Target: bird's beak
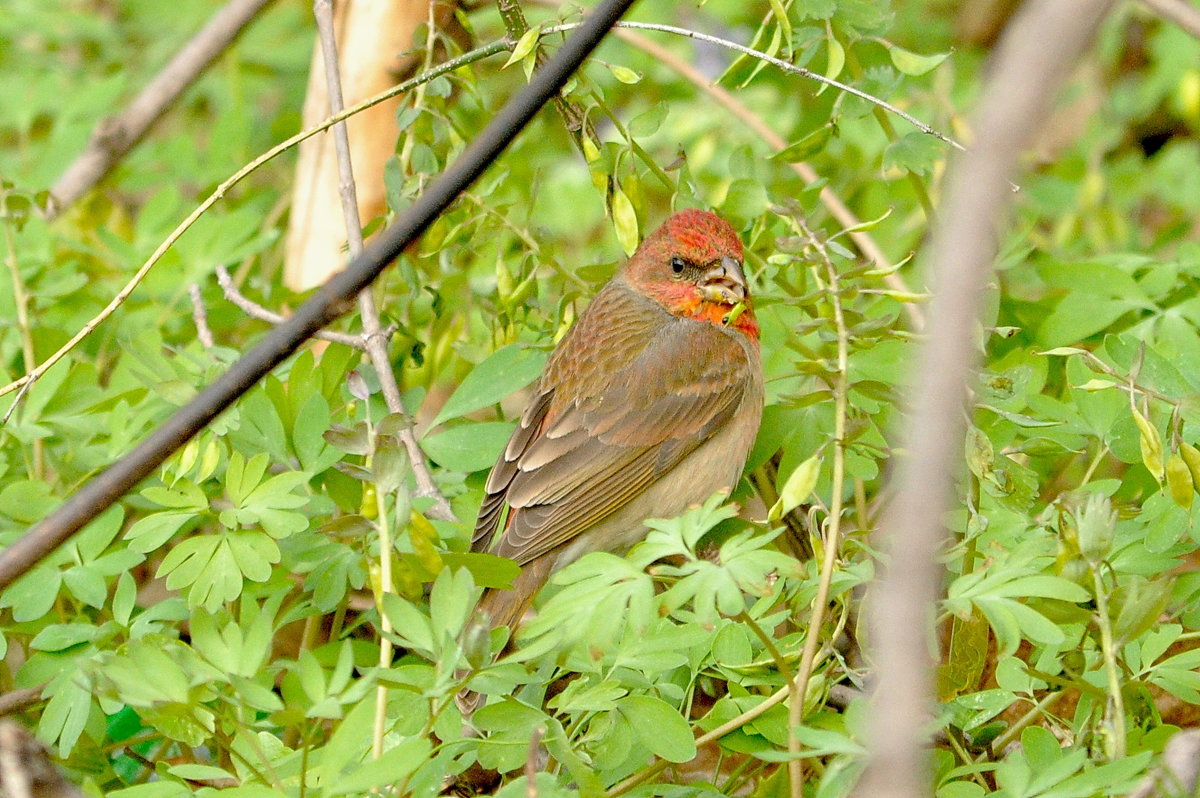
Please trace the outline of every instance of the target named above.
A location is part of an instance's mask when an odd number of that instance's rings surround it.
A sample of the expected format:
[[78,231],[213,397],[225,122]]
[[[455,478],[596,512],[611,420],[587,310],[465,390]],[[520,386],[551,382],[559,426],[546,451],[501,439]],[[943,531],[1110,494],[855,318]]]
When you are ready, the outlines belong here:
[[701,296],[707,301],[730,305],[734,305],[745,301],[747,295],[745,275],[741,263],[731,256],[724,256],[703,275],[700,284]]

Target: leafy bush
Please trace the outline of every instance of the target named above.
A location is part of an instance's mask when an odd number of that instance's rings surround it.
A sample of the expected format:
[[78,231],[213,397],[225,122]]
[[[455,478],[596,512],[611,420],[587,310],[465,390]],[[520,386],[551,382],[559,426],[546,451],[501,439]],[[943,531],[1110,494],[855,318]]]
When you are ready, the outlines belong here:
[[[935,210],[948,147],[866,101],[706,43],[642,31],[666,53],[612,36],[567,91],[600,133],[577,153],[559,118],[547,110],[376,287],[393,335],[389,352],[439,487],[461,522],[431,519],[429,500],[413,496],[399,418],[388,414],[369,363],[341,344],[315,343],[291,359],[78,536],[0,594],[0,689],[39,689],[23,715],[89,791],[138,798],[200,794],[432,794],[474,763],[508,774],[502,794],[786,794],[789,760],[802,756],[812,796],[847,795],[861,767],[868,706],[858,693],[873,666],[861,658],[858,605],[875,572],[872,543],[925,298],[920,270],[910,264]],[[1022,189],[978,342],[984,354],[945,561],[935,767],[938,796],[1119,794],[1137,781],[1178,726],[1194,725],[1200,697],[1200,599],[1194,493],[1200,482],[1197,197],[1197,42],[1132,6],[1116,12],[1060,107]],[[470,619],[478,589],[512,579],[510,562],[466,552],[485,477],[550,349],[636,241],[675,207],[711,206],[742,232],[760,321],[768,392],[763,425],[739,490],[653,527],[629,556],[591,554],[559,573],[509,656]],[[272,8],[96,192],[50,225],[34,209],[96,120],[129,97],[216,4],[184,4],[166,19],[155,2],[41,4],[17,1],[0,20],[0,92],[15,110],[0,126],[7,281],[0,284],[0,377],[14,381],[84,327],[199,199],[296,127],[309,55],[309,22],[299,5]],[[226,302],[211,273],[227,266],[241,290],[273,308],[298,302],[278,281],[287,158],[268,163],[171,247],[115,314],[22,395],[0,439],[0,542],[11,542],[224,370],[265,328]],[[874,95],[961,137],[985,66],[985,48],[958,39],[944,5],[873,0],[640,7],[638,19],[675,22],[752,46]],[[526,37],[508,68],[483,59],[426,83],[418,106],[401,111],[401,137],[386,176],[392,209],[404,208],[463,148],[532,68],[537,36]],[[452,697],[466,684],[495,698],[472,719],[482,734],[468,737]],[[488,6],[461,17],[481,44],[504,36],[498,15]],[[199,342],[186,287],[195,281],[216,346]],[[678,70],[677,61],[716,79],[740,111]],[[859,223],[832,209],[831,196],[855,209]],[[833,570],[821,569],[827,543],[837,547]],[[863,257],[872,241],[893,263]],[[559,19],[531,5],[532,23]],[[803,725],[788,719],[803,693]]]

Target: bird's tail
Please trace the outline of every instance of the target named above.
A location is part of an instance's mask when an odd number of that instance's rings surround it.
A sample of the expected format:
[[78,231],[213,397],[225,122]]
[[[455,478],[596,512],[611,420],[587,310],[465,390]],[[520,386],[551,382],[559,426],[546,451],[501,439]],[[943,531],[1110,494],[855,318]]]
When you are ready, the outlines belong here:
[[[512,650],[516,631],[536,596],[550,575],[554,561],[553,556],[542,556],[523,566],[520,575],[515,579],[511,588],[504,589],[488,588],[483,594],[476,609],[476,617],[482,623],[488,624],[492,629],[507,627],[510,633],[508,643],[501,655]],[[473,713],[483,702],[483,695],[464,689],[456,697],[456,702],[465,719],[469,719]],[[460,677],[466,674],[459,672]]]

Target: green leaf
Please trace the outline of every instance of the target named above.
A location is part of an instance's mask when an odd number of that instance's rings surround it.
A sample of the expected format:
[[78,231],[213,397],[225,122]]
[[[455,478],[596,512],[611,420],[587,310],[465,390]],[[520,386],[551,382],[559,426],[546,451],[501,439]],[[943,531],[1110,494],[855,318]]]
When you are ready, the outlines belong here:
[[931,172],[935,164],[944,158],[944,145],[939,140],[928,134],[917,132],[912,132],[889,144],[883,155],[883,165],[885,169],[899,168],[917,174],[925,175]]
[[511,435],[515,425],[503,422],[484,422],[457,426],[424,438],[421,443],[423,449],[430,458],[443,467],[454,471],[469,472],[482,470],[493,465]]
[[521,36],[509,57],[502,68],[506,68],[514,63],[521,60],[532,53],[540,37],[540,26],[535,26],[530,28]]
[[17,522],[26,523],[36,522],[51,511],[58,503],[58,499],[51,495],[51,489],[48,483],[35,480],[16,480],[0,490],[0,512]]
[[772,507],[768,514],[768,522],[774,522],[797,507],[809,497],[815,488],[820,474],[820,455],[814,455],[797,466],[788,478],[780,492],[778,501]]
[[695,740],[690,726],[678,711],[662,700],[648,695],[627,696],[618,703],[618,710],[629,723],[639,741],[657,756],[667,761],[680,763],[690,761],[696,754]]
[[607,64],[608,68],[615,78],[622,83],[631,85],[640,82],[642,78],[641,74],[633,70],[623,66],[612,64]]
[[618,242],[627,256],[631,256],[637,248],[639,243],[638,222],[637,216],[632,203],[624,191],[618,185],[612,192],[612,215],[614,228]]
[[327,795],[340,795],[349,793],[364,794],[381,785],[397,783],[412,773],[429,757],[432,747],[427,737],[419,736],[405,741],[387,751],[377,759],[370,760],[339,779],[333,784],[326,785],[323,792]]
[[801,162],[822,151],[832,136],[832,127],[825,125],[812,131],[793,143],[769,156],[769,160],[790,163],[796,163]]
[[950,54],[950,52],[930,55],[921,55],[892,44],[888,43],[887,48],[893,64],[900,72],[913,76],[923,75],[940,65]]
[[533,382],[543,370],[547,357],[545,352],[515,344],[510,344],[496,351],[473,369],[453,393],[431,423],[429,427],[435,427],[447,421],[496,403]]

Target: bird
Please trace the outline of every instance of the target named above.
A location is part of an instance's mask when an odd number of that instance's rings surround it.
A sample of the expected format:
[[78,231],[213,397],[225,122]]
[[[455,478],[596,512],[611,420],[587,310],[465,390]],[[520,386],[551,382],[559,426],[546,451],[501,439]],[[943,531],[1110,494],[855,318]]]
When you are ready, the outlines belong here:
[[[470,548],[510,558],[522,568],[509,589],[487,588],[477,606],[477,618],[491,628],[508,627],[510,644],[521,619],[552,573],[590,551],[622,552],[646,536],[646,519],[674,517],[722,490],[731,492],[739,478],[760,424],[764,398],[758,324],[750,301],[740,237],[728,222],[711,212],[690,208],[675,213],[645,239],[612,280],[604,286],[552,352],[518,424],[490,472]],[[464,693],[465,705],[478,704],[478,695]]]

